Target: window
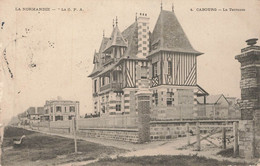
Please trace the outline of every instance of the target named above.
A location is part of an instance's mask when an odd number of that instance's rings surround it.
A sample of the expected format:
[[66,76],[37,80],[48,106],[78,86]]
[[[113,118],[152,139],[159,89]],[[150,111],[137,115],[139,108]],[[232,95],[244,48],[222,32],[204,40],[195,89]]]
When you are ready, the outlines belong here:
[[172,61],[168,61],[168,75],[172,75]]
[[94,91],[96,94],[97,90],[97,80],[94,80]]
[[166,103],[167,101],[167,106],[172,106],[173,104],[174,98],[173,97],[174,93],[172,92],[167,92],[167,99]]
[[53,113],[53,107],[51,107],[51,113]]
[[63,120],[63,116],[55,116],[55,121],[62,120]]
[[61,112],[61,106],[57,106],[56,108],[56,112]]
[[152,71],[153,77],[156,77],[158,75],[157,70],[157,63],[154,63],[152,66]]
[[121,111],[121,104],[117,104],[116,107],[116,111]]
[[118,79],[118,74],[115,72],[113,72],[113,81],[117,81]]
[[158,105],[158,93],[156,93],[158,92],[154,93],[155,101],[155,105]]
[[70,106],[70,112],[75,112],[75,107],[74,106]]
[[105,106],[103,106],[101,110],[102,110],[102,113],[105,113]]
[[66,109],[66,105],[64,108],[65,114],[67,110]]
[[49,112],[49,110],[47,108],[45,111],[45,114],[48,114]]
[[141,78],[143,79],[147,79],[147,67],[143,66],[141,66]]
[[106,78],[102,77],[102,85],[105,85],[105,79]]

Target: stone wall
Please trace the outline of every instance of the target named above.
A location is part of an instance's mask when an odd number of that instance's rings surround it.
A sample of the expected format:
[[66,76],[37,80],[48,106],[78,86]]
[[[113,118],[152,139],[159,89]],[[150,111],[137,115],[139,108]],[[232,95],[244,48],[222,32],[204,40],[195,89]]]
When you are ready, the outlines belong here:
[[[158,122],[155,122],[151,124],[150,133],[151,133],[150,137],[152,141],[156,141],[168,139],[173,139],[179,137],[185,137],[187,132],[187,127],[185,123],[176,123],[166,122],[162,123]],[[191,128],[190,129],[195,132],[196,125],[193,125],[189,127]]]
[[254,147],[254,125],[253,120],[241,120],[239,123],[239,155],[246,158],[252,158],[255,156],[253,156],[255,148]]
[[[189,124],[189,131],[191,131],[190,133],[196,134],[196,121],[151,121],[150,126],[150,137],[152,141],[166,140],[178,138],[176,137],[186,137],[187,135],[188,130],[187,124]],[[201,133],[208,133],[206,132],[211,131],[214,129],[211,127],[203,127],[203,125],[223,125],[225,124],[230,125],[237,121],[238,120],[201,120],[199,121],[201,129]]]
[[241,64],[241,79],[240,83],[241,93],[241,101],[240,105],[241,113],[241,120],[239,123],[239,153],[241,157],[249,158],[260,157],[260,144],[259,146],[260,138],[260,46],[255,46],[257,39],[251,39],[246,41],[249,46],[241,50],[241,54],[235,57]]
[[79,130],[77,131],[77,135],[81,137],[90,137],[99,138],[115,140],[130,142],[136,143],[139,141],[138,136],[138,130],[132,129],[119,130],[115,129],[86,129],[82,130]]
[[147,92],[148,93],[139,93],[137,94],[138,104],[137,111],[138,109],[138,131],[139,143],[149,142],[150,140],[150,119],[151,121],[150,113],[151,109],[150,105],[151,101],[151,93]]

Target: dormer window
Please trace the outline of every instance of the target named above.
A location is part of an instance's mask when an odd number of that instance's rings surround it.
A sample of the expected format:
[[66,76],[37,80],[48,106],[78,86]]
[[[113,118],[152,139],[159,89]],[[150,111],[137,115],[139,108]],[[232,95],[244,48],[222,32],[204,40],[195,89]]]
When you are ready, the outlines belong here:
[[160,42],[160,40],[159,40],[155,42],[154,42],[151,47],[152,47],[152,50],[156,50],[157,49]]

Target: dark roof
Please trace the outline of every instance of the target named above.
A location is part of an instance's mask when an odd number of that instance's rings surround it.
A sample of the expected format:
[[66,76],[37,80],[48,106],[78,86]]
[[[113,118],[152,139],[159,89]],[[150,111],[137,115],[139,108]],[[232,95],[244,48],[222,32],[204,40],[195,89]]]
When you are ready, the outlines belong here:
[[[102,69],[103,68],[101,64],[102,59],[104,54],[103,53],[104,49],[105,49],[107,44],[109,40],[109,38],[105,37],[103,37],[99,50],[99,52],[95,52],[94,55],[94,57],[93,62],[95,66],[94,67],[91,73],[88,77],[91,77],[99,73]],[[100,63],[97,63],[98,62]]]
[[109,40],[109,38],[105,37],[103,37],[99,50],[99,53],[102,53],[106,47],[107,44]]
[[98,62],[99,62],[99,53],[95,52],[94,54],[93,63],[94,64]]
[[36,112],[36,111],[35,107],[29,107],[27,110],[27,114],[35,114]]
[[[162,50],[165,51],[169,51],[180,52],[191,53],[199,55],[203,54],[194,49],[190,43],[178,20],[174,12],[162,10],[159,16],[154,29],[151,35],[151,47],[152,45],[151,51],[150,55],[154,53]],[[157,45],[156,47],[152,47],[155,45]]]
[[45,107],[37,107],[37,113],[43,115],[45,113],[44,108]]
[[127,47],[127,44],[122,35],[119,29],[118,30],[118,26],[115,26],[112,32],[111,36],[108,41],[106,47],[103,51],[104,52],[105,52],[111,48],[113,46],[118,46]]
[[136,21],[132,24],[126,29],[122,32],[123,37],[127,40],[128,44],[128,46],[124,54],[124,57],[135,58],[136,58],[136,56],[138,52],[138,28],[137,23]]
[[[150,55],[156,52],[161,51],[168,51],[189,53],[199,55],[203,54],[193,49],[193,48],[175,15],[174,12],[162,10],[158,18],[157,22],[153,31],[153,33],[149,33],[150,45],[152,46],[157,44],[157,47],[150,52]],[[141,58],[137,57],[138,51],[138,28],[137,21],[136,21],[133,23],[121,33],[118,27],[119,26],[115,26],[112,33],[110,38],[103,38],[99,51],[99,52],[94,54],[94,62],[98,61],[100,63],[95,63],[95,67],[89,77],[100,75],[112,70],[112,67],[107,68],[102,66],[102,60],[104,53],[109,51],[112,46],[117,46],[126,47],[124,54],[116,63],[111,66],[115,67],[121,61],[125,59],[131,59],[146,60],[148,59],[143,57]],[[200,91],[200,95],[208,95],[208,93],[202,89]]]

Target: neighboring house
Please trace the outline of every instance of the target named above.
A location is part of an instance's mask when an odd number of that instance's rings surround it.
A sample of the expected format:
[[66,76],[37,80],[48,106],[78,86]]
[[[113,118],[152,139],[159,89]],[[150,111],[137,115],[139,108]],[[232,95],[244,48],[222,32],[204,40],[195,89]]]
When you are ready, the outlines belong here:
[[25,110],[25,112],[18,114],[19,124],[17,125],[29,125],[29,120],[27,116],[27,112]]
[[99,50],[95,51],[93,60],[94,68],[92,73],[88,76],[92,78],[93,102],[95,115],[100,113],[100,116],[121,115],[131,114],[135,116],[137,103],[136,94],[141,90],[149,90],[152,94],[151,113],[152,118],[159,119],[192,119],[196,118],[196,98],[200,96],[205,96],[209,94],[197,84],[197,57],[203,54],[193,48],[175,14],[174,11],[161,10],[153,31],[149,31],[149,18],[147,14],[141,13],[136,16],[135,20],[131,25],[121,32],[119,29],[117,18],[110,37],[103,37]]
[[228,99],[229,105],[229,117],[232,118],[237,119],[241,119],[241,113],[238,102],[239,98],[238,100],[236,97],[226,97],[227,101]]
[[229,102],[223,94],[218,94],[220,95],[211,95],[204,97],[199,97],[197,98],[198,106],[198,117],[202,118],[219,119],[225,119],[229,118],[229,106],[230,106]]
[[44,106],[44,114],[41,118],[42,121],[50,121],[67,120],[71,120],[73,116],[74,117],[79,118],[79,101],[58,100],[57,100],[47,100]]
[[40,121],[41,117],[44,113],[44,108],[42,107],[29,107],[26,112],[27,113],[27,117],[29,121],[30,124],[35,123],[41,122]]

